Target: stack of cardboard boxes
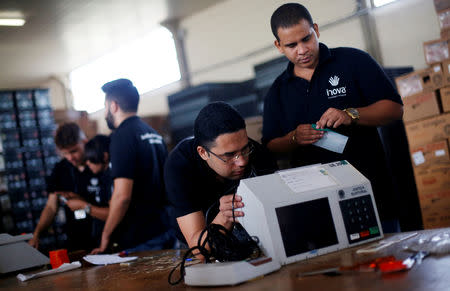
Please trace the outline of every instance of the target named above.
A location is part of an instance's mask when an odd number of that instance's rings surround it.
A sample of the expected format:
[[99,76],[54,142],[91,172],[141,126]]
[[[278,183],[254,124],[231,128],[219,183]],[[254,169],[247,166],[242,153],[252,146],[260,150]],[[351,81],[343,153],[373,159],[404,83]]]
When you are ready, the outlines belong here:
[[441,39],[424,42],[425,61],[430,67],[396,78],[396,83],[404,104],[404,120],[421,208],[424,228],[450,227],[450,158],[449,154],[450,130],[450,0],[435,0],[434,2],[441,29]]

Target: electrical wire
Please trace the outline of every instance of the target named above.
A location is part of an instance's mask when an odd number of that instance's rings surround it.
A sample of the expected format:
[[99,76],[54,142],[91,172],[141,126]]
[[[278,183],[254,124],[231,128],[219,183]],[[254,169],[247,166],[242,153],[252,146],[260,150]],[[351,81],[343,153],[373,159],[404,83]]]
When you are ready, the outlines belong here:
[[[238,261],[247,259],[251,257],[259,257],[261,252],[258,246],[259,240],[257,237],[251,237],[239,223],[236,223],[236,218],[234,213],[235,205],[234,207],[236,191],[238,185],[234,185],[224,192],[222,196],[227,194],[233,191],[232,202],[232,213],[233,221],[231,231],[219,224],[208,223],[208,217],[212,208],[216,206],[220,200],[217,201],[210,206],[206,212],[205,219],[207,225],[202,231],[198,239],[197,245],[187,250],[183,257],[182,261],[173,268],[169,274],[168,279],[169,284],[174,285],[178,284],[184,279],[185,271],[185,261],[192,256],[201,255],[205,258],[205,263],[212,263],[216,261],[222,262],[231,261]],[[176,280],[172,282],[172,277],[178,267],[180,268],[180,277]],[[257,176],[252,166],[249,176]],[[209,251],[206,246],[208,243]],[[193,251],[199,251],[196,253]]]

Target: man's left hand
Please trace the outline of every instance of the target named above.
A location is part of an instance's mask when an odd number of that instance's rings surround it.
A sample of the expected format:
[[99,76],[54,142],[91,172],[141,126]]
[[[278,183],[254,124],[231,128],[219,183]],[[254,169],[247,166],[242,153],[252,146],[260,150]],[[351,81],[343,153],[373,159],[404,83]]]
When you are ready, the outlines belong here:
[[220,213],[226,222],[234,222],[233,213],[233,208],[234,210],[234,216],[235,218],[244,216],[244,212],[242,211],[237,211],[237,209],[244,207],[244,203],[242,201],[242,197],[238,195],[235,195],[234,202],[234,208],[233,205],[233,194],[229,194],[231,195],[226,195],[221,197],[220,200],[220,205],[219,207]]
[[69,199],[66,203],[67,206],[73,211],[85,208],[87,204],[86,201],[79,199]]
[[316,124],[316,128],[321,129],[323,129],[327,127],[330,128],[336,128],[340,126],[341,125],[350,125],[352,121],[351,117],[345,112],[341,110],[334,108],[329,108],[321,117],[319,121]]

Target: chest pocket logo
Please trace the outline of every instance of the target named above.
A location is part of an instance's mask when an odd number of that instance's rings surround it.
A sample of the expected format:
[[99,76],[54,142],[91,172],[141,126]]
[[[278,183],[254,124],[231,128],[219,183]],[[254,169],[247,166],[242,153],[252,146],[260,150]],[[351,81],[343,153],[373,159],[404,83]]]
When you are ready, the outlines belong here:
[[99,194],[100,190],[99,182],[98,178],[97,178],[93,177],[95,178],[91,178],[90,183],[87,187],[88,192],[89,192],[97,196]]
[[326,89],[326,92],[328,99],[334,99],[334,98],[346,96],[346,88],[345,86],[339,87],[337,88],[338,85],[340,80],[338,76],[334,75],[336,76],[331,76],[328,81],[331,85],[332,87],[336,87],[331,89]]

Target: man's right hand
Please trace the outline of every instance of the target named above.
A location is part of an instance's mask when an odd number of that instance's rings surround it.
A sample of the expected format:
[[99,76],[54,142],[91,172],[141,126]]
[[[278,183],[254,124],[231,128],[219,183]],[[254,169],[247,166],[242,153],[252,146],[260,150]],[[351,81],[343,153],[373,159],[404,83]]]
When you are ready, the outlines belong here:
[[39,246],[39,236],[35,234],[33,234],[33,238],[31,238],[28,242],[28,244],[34,248],[36,248],[36,250]]
[[316,142],[322,138],[324,134],[324,132],[313,129],[311,124],[301,124],[296,127],[294,134],[295,136],[296,137],[292,138],[293,142],[294,142],[300,145],[307,145],[312,144]]

